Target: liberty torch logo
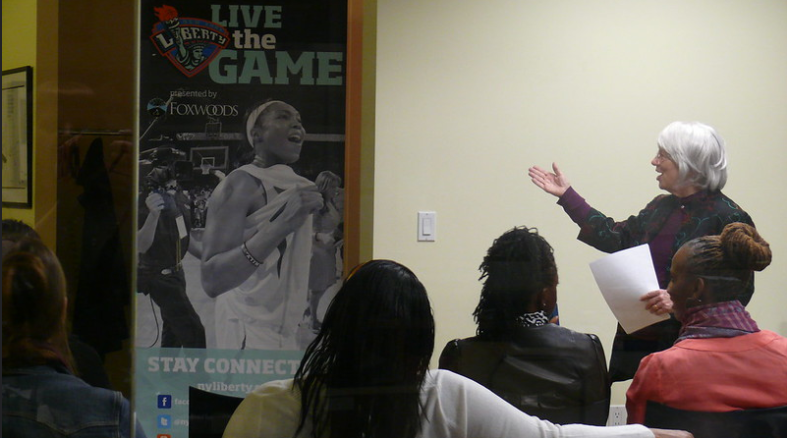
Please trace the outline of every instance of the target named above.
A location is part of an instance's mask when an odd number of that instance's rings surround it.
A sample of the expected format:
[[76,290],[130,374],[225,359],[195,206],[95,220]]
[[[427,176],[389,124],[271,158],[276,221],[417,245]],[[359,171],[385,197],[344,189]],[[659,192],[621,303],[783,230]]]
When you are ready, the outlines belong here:
[[160,53],[168,58],[172,64],[188,77],[192,77],[204,69],[229,43],[229,33],[225,28],[212,22],[196,18],[178,17],[178,11],[173,7],[166,4],[161,7],[154,7],[155,14],[160,21],[154,25],[150,38]]

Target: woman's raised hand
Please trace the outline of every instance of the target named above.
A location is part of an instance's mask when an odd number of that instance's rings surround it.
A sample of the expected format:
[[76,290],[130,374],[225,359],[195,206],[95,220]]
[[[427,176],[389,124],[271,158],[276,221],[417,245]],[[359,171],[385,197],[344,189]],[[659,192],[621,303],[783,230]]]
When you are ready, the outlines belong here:
[[565,176],[559,169],[556,163],[552,163],[553,173],[543,169],[538,166],[534,166],[527,169],[532,182],[546,192],[558,197],[562,196],[570,186],[568,179]]

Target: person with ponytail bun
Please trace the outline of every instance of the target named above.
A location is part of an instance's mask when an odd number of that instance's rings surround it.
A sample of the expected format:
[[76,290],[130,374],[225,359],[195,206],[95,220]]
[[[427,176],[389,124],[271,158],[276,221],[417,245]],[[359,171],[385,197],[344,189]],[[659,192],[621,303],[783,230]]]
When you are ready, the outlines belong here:
[[[131,417],[129,403],[119,392],[91,386],[76,376],[66,330],[67,300],[65,278],[57,257],[37,238],[23,238],[14,244],[2,258],[2,434],[11,437],[54,437],[131,436]],[[135,437],[144,437],[141,428],[137,427]]]
[[760,329],[738,298],[753,283],[755,271],[762,271],[771,263],[771,248],[753,226],[741,223],[731,223],[726,226],[720,235],[696,238],[683,245],[674,256],[671,268],[671,280],[667,289],[673,303],[674,316],[681,322],[681,330],[674,346],[664,351],[652,354],[643,359],[628,391],[626,404],[629,423],[644,423],[648,400],[673,408],[690,411],[721,412],[779,407],[787,404],[787,339],[771,331]]

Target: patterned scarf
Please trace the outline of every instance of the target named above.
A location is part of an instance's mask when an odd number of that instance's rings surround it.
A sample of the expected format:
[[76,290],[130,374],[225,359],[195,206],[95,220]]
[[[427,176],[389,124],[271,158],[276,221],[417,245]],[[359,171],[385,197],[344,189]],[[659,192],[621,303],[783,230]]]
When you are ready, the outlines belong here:
[[549,319],[546,315],[544,311],[539,311],[532,313],[526,313],[517,317],[515,323],[518,327],[537,327],[545,325],[549,323]]
[[681,330],[675,344],[685,339],[712,338],[728,338],[753,333],[760,331],[757,324],[739,301],[735,300],[693,307],[687,310]]

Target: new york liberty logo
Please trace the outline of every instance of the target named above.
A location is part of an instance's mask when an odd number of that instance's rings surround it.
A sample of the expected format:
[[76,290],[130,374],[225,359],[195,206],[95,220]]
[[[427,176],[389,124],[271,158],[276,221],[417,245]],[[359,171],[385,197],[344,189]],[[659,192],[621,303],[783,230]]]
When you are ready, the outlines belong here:
[[174,7],[167,5],[160,7],[154,7],[155,14],[160,21],[154,25],[150,38],[160,54],[164,56],[187,77],[192,77],[204,69],[229,43],[229,33],[224,27],[206,20],[187,17],[179,17],[178,12]]

